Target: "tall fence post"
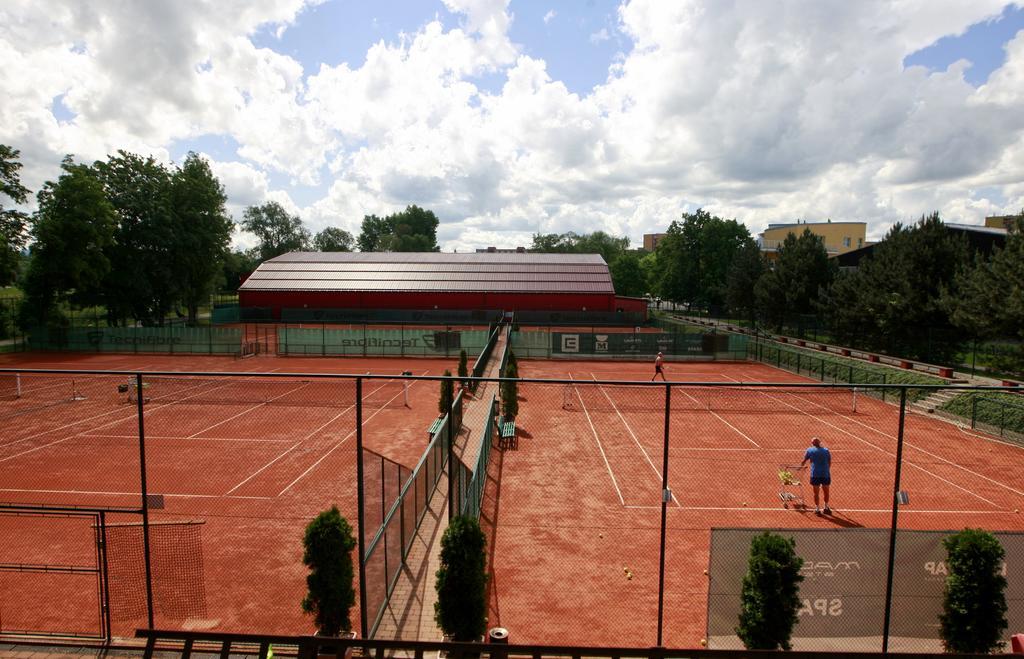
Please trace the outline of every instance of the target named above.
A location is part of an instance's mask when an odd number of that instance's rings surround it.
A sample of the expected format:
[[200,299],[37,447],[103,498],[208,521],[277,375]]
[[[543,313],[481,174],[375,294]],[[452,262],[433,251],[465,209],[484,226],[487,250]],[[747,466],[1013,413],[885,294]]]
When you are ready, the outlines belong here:
[[148,499],[144,423],[144,402],[143,377],[142,373],[136,373],[136,395],[140,459],[140,479],[143,527],[143,537],[147,608],[147,620],[149,629],[154,629],[154,615],[150,542]]
[[360,605],[360,616],[361,634],[362,638],[368,638],[367,593],[366,586],[365,526],[365,503],[363,451],[362,414],[362,378],[357,378],[355,383],[356,411],[356,460],[357,482],[358,538],[359,564]]
[[658,609],[657,634],[657,646],[661,647],[663,642],[664,592],[667,522],[667,507],[670,496],[668,482],[669,453],[670,420],[671,398],[671,385],[665,384],[665,393],[664,438],[663,458],[661,527],[660,532]]
[[896,537],[897,529],[901,471],[904,435],[907,387],[903,386],[900,390],[900,402],[895,471],[892,504],[892,513],[890,533],[886,592],[882,649],[882,653],[887,653],[890,627],[893,583]]

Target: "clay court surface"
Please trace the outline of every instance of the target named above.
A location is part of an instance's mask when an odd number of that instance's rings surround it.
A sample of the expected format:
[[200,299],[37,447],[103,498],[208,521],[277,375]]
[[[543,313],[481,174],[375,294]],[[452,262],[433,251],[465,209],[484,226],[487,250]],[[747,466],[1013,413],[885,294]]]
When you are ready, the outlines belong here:
[[[306,572],[301,563],[303,527],[320,511],[334,503],[356,527],[355,381],[248,378],[227,379],[147,378],[145,416],[148,493],[162,495],[162,507],[152,510],[155,537],[163,524],[169,546],[154,546],[154,580],[176,571],[190,577],[172,593],[158,593],[156,625],[182,626],[247,631],[306,633],[313,624],[300,610]],[[138,506],[140,489],[137,406],[117,390],[124,376],[22,375],[20,399],[0,401],[4,427],[0,442],[0,501],[75,506]],[[92,369],[166,371],[351,373],[438,375],[457,366],[456,360],[418,359],[351,359],[176,357],[139,355],[48,355],[4,356],[0,364],[10,368]],[[0,573],[0,618],[4,630],[70,630],[85,634],[98,634],[96,575]],[[365,380],[363,416],[364,445],[411,469],[422,455],[430,422],[437,417],[437,382],[411,382],[407,408],[401,381]],[[91,518],[0,516],[0,564],[97,565],[94,524]],[[132,602],[112,601],[112,628],[115,635],[129,635],[146,620],[144,594],[136,592]],[[142,564],[135,533],[117,547],[111,546],[112,575],[134,564],[136,584]],[[108,515],[107,525],[139,524],[139,515]],[[201,535],[202,554],[194,552],[195,533]]]
[[[515,643],[651,646],[656,635],[664,434],[665,386],[582,384],[596,380],[648,382],[654,368],[637,362],[520,361],[521,377],[569,379],[569,384],[521,383],[517,448],[494,452],[483,520],[492,538],[489,624],[513,629]],[[153,510],[154,538],[166,526],[169,546],[154,547],[154,570],[200,576],[158,601],[156,625],[303,634],[313,625],[299,610],[306,572],[300,561],[302,528],[318,512],[334,502],[354,524],[356,508],[354,384],[286,379],[283,385],[243,377],[222,390],[217,380],[155,382],[145,390],[148,491],[163,496],[163,507]],[[711,527],[884,528],[889,522],[899,408],[869,397],[839,390],[834,393],[673,387],[671,400],[664,644],[669,647],[696,647],[705,633],[709,540]],[[4,425],[0,446],[0,501],[82,505],[137,505],[140,490],[136,408],[116,389],[123,376],[34,378],[23,376],[23,389],[54,392],[54,403],[34,410],[23,407],[32,397],[0,402]],[[902,485],[913,497],[899,519],[902,528],[1024,530],[1024,477],[1019,468],[1022,448],[929,417],[908,414]],[[363,373],[435,375],[456,367],[455,359],[253,358],[54,354],[4,356],[4,367],[172,371]],[[4,629],[75,623],[82,634],[97,630],[96,577],[4,573],[0,608]],[[437,382],[413,382],[405,408],[399,383],[367,380],[363,421],[366,446],[411,469],[426,446],[427,427],[436,416]],[[0,563],[86,564],[96,561],[92,523],[80,518],[39,519],[0,515]],[[833,517],[781,507],[779,466],[797,464],[813,434],[833,451]],[[683,382],[795,382],[807,380],[757,363],[667,363],[668,379]],[[113,632],[122,636],[145,624],[138,600],[114,607]],[[276,402],[252,403],[249,392],[262,399],[274,392]],[[138,517],[124,515],[106,521],[137,524]],[[193,545],[198,532],[203,550],[198,559]]]
[[[494,535],[494,576],[491,585],[491,619],[516,632],[516,642],[601,644],[632,646],[653,646],[656,638],[665,388],[523,384],[520,389],[519,448],[498,454],[491,494]],[[899,407],[859,394],[855,414],[851,393],[743,391],[727,401],[719,390],[677,388],[672,391],[669,461],[669,487],[664,644],[668,647],[697,647],[705,632],[708,583],[703,572],[708,566],[710,527],[834,528],[859,527],[888,528],[890,520]],[[900,528],[1024,530],[1024,474],[1020,468],[1023,449],[927,416],[907,414],[901,488],[910,492],[911,504],[901,509]],[[833,453],[833,517],[819,517],[806,510],[783,509],[780,496],[779,466],[798,464],[813,435],[820,436]],[[521,377],[587,380],[650,380],[654,367],[632,363],[520,361]],[[751,363],[668,363],[668,379],[691,382],[808,382],[790,373]]]

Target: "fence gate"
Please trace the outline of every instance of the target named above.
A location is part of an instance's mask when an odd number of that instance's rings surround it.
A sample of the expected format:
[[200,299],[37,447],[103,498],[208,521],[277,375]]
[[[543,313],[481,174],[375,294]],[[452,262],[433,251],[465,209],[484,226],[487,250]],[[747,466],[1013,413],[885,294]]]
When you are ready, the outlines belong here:
[[0,578],[0,635],[46,635],[109,639],[108,602],[105,573],[105,551],[103,542],[104,512],[91,512],[21,509],[7,507],[0,513]]

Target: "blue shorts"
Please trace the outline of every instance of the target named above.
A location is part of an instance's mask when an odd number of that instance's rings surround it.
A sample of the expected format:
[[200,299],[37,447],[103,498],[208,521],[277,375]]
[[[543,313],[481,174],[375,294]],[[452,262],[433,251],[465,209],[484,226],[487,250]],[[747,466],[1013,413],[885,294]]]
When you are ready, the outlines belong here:
[[819,486],[823,485],[826,486],[830,486],[831,480],[830,476],[824,477],[816,477],[812,476],[809,483],[813,486]]

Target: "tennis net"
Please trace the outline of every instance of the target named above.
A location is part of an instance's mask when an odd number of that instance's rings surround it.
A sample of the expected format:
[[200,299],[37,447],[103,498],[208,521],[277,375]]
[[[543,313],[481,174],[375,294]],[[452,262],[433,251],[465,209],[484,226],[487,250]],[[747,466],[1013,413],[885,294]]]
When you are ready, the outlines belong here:
[[[164,404],[256,405],[343,408],[354,407],[356,402],[356,386],[354,379],[232,378],[178,377],[174,376],[146,376],[143,381],[143,397],[146,402]],[[408,406],[408,382],[403,380],[371,380],[363,381],[363,406],[372,408]],[[135,401],[135,382],[126,382],[127,401]]]
[[[671,411],[677,411],[764,414],[848,414],[857,412],[858,392],[856,388],[833,388],[827,389],[788,387],[721,387],[673,386],[671,394]],[[584,409],[595,412],[643,412],[662,413],[665,407],[665,393],[663,388],[622,385],[598,385],[583,382],[563,386],[562,405],[563,409]]]

